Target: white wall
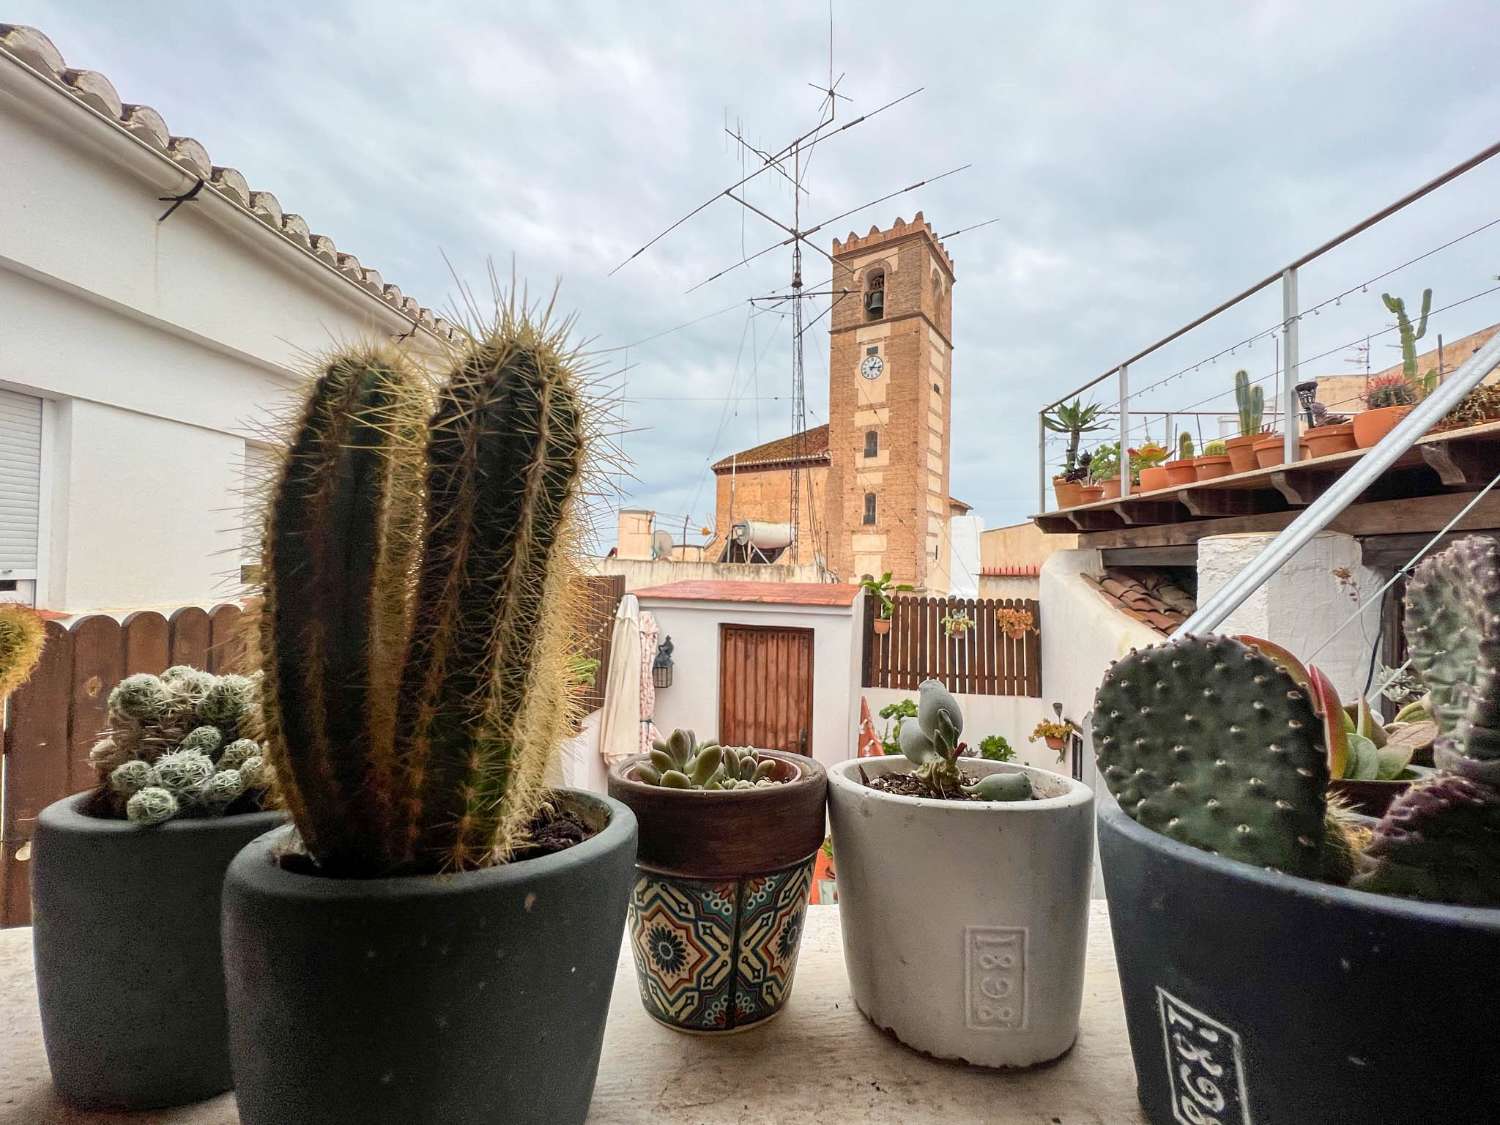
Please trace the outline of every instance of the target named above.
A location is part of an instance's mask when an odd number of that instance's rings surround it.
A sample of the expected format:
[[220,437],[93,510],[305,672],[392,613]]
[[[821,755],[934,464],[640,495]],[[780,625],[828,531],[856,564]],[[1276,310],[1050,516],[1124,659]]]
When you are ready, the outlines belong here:
[[[1016,752],[1015,762],[1067,774],[1071,768],[1068,762],[1059,762],[1057,753],[1042,742],[1031,743],[1026,740],[1038,721],[1051,717],[1049,701],[1024,697],[956,694],[964,716],[963,741],[974,747],[986,736],[996,734],[1004,736]],[[906,699],[916,701],[918,692],[883,688],[863,688],[863,697],[868,700],[877,735],[882,733],[886,721],[879,718],[880,709],[890,703]]]
[[770,582],[817,582],[821,580],[814,564],[797,566],[773,564],[769,565],[735,564],[706,562],[593,557],[587,564],[593,572],[602,575],[620,575],[625,577],[627,592],[679,581],[724,580]]
[[1011,577],[983,576],[980,580],[980,596],[987,598],[1022,599],[1039,600],[1040,582],[1039,577]]
[[950,564],[949,595],[955,597],[970,598],[979,597],[981,566],[981,534],[984,526],[980,517],[969,515],[956,515],[949,518]]
[[671,687],[657,690],[654,722],[665,734],[675,728],[694,729],[702,738],[716,734],[719,723],[720,646],[719,625],[730,624],[813,629],[813,728],[810,740],[813,756],[827,766],[854,756],[861,652],[856,622],[862,619],[859,599],[852,607],[772,606],[750,603],[691,601],[642,597],[641,608],[654,614],[662,640],[671,635],[674,646],[674,680]]

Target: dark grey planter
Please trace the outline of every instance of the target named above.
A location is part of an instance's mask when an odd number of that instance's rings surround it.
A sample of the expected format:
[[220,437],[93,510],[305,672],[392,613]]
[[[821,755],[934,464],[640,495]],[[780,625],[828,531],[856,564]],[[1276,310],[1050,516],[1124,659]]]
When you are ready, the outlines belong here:
[[1157,834],[1131,820],[1107,793],[1099,794],[1099,839],[1122,991],[1142,1107],[1156,1125],[1212,1120],[1222,1125],[1343,1125],[1350,1122],[1408,1123],[1487,1120],[1500,1100],[1500,1070],[1484,1059],[1500,1013],[1500,910],[1425,904],[1315,883],[1220,858]]
[[201,1100],[231,1087],[219,937],[220,897],[224,874],[236,852],[282,820],[280,812],[251,813],[212,819],[176,819],[153,829],[82,814],[87,794],[67,798],[43,809],[36,824],[31,865],[34,957],[45,1047],[56,1090],[66,1100],[81,1107],[135,1109],[166,1107]]
[[618,957],[636,850],[637,824],[631,811],[612,799],[566,789],[559,795],[602,831],[562,853],[455,875],[345,881],[285,870],[275,859],[290,830],[265,835],[245,848],[230,867],[225,886],[223,923],[231,1050],[241,1122],[245,1125],[396,1125],[545,1122],[554,1125],[584,1121],[590,1104]]

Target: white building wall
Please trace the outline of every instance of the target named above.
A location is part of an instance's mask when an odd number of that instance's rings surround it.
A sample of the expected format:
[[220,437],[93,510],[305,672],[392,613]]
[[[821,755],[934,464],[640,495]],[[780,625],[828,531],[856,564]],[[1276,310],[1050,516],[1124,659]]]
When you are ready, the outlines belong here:
[[769,606],[759,604],[678,600],[643,597],[640,606],[654,615],[662,638],[673,638],[674,681],[671,687],[657,690],[654,722],[665,734],[676,728],[693,729],[701,738],[715,736],[719,727],[720,624],[730,624],[813,629],[813,727],[810,740],[813,756],[827,766],[854,755],[860,675],[860,647],[855,624],[861,617],[858,599],[853,607]]

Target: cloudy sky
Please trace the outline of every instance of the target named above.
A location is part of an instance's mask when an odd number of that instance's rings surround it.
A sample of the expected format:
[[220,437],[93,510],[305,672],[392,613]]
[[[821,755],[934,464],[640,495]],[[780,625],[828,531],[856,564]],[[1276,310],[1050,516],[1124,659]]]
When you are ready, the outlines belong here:
[[[637,479],[622,481],[624,503],[711,522],[713,459],[790,430],[790,340],[784,317],[749,316],[746,298],[787,284],[789,257],[779,251],[688,295],[686,289],[778,236],[773,227],[721,200],[611,277],[609,271],[660,229],[740,176],[740,157],[722,130],[738,121],[756,145],[774,149],[812,124],[828,69],[828,14],[822,3],[325,3],[274,7],[13,0],[5,18],[45,30],[71,64],[105,72],[126,101],[150,103],[183,133],[424,303],[444,308],[454,297],[444,253],[464,278],[479,279],[489,258],[546,287],[557,277],[586,334],[610,366],[632,365],[608,384],[625,395],[626,446]],[[1036,409],[1484,146],[1500,133],[1500,9],[1490,0],[1422,5],[1371,0],[1356,3],[936,4],[834,1],[833,57],[850,117],[921,86],[925,92],[815,149],[804,215],[819,219],[962,163],[970,170],[857,214],[816,236],[822,241],[923,209],[940,232],[998,218],[948,245],[956,261],[953,491],[994,527],[1036,510]],[[1500,216],[1500,158],[1303,272],[1302,307],[1355,290],[1303,324],[1304,374],[1355,371],[1347,344],[1389,326],[1377,292],[1436,292],[1431,329],[1452,339],[1499,319],[1500,239],[1499,224],[1359,291],[1360,283]],[[1267,337],[1194,370],[1194,365],[1279,321],[1280,295],[1270,290],[1133,368],[1137,388],[1187,369],[1140,401],[1150,411],[1223,408],[1235,367],[1274,374],[1275,344]],[[807,350],[809,423],[827,419],[827,335],[815,328]],[[769,173],[752,186],[756,205],[785,214],[788,188]],[[1376,368],[1394,360],[1389,333],[1372,341]],[[811,254],[808,281],[827,279]]]

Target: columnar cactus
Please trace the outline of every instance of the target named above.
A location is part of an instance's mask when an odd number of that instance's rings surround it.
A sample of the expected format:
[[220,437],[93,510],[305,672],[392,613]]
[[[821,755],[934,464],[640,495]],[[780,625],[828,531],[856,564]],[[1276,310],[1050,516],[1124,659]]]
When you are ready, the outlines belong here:
[[249,807],[258,807],[270,780],[260,743],[240,735],[257,726],[257,678],[232,675],[219,677],[192,669],[176,668],[163,675],[137,674],[126,678],[112,690],[108,699],[110,727],[90,751],[90,761],[99,774],[105,807],[140,825],[155,825],[178,816],[198,817],[224,815],[243,795],[252,794],[257,799]]
[[1245,437],[1259,434],[1263,427],[1264,399],[1264,389],[1257,385],[1252,387],[1247,370],[1241,369],[1235,373],[1235,394],[1238,412],[1240,436]]
[[649,762],[636,766],[636,778],[649,784],[670,788],[714,791],[742,789],[778,783],[774,759],[760,759],[753,748],[723,747],[716,743],[698,744],[694,731],[674,730],[669,739],[654,741]]
[[1181,431],[1178,440],[1177,458],[1181,460],[1189,460],[1195,456],[1195,446],[1189,431]]
[[41,618],[28,608],[18,605],[0,603],[0,706],[16,688],[25,683],[40,658],[45,641],[45,630]]
[[274,773],[307,850],[330,873],[359,875],[472,868],[506,858],[519,843],[539,804],[541,773],[566,731],[572,709],[567,664],[571,616],[567,593],[578,526],[573,511],[585,465],[588,426],[566,333],[512,306],[458,355],[429,425],[422,376],[402,357],[385,349],[345,351],[325,367],[313,387],[268,508],[264,548],[265,598],[260,641],[266,684],[264,711]]
[[[1396,317],[1403,358],[1403,376],[1415,388],[1432,389],[1420,380],[1417,373],[1416,342],[1425,336],[1433,291],[1428,288],[1423,290],[1419,323],[1414,327],[1406,311],[1403,299],[1393,297],[1387,293],[1382,293],[1382,301],[1388,311]],[[1429,374],[1435,385],[1435,372]]]

